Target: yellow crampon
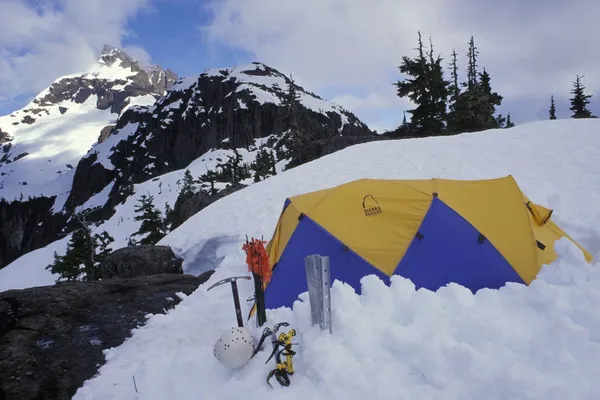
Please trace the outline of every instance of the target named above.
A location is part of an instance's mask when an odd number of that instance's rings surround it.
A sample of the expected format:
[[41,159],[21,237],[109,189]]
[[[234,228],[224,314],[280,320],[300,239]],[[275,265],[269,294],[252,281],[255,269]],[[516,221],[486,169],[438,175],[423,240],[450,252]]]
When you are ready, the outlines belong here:
[[[274,374],[279,383],[283,386],[289,386],[290,382],[289,375],[293,375],[294,371],[293,366],[293,360],[292,358],[295,353],[292,349],[291,339],[297,334],[293,328],[287,333],[283,333],[279,335],[273,352],[267,361],[268,362],[273,355],[275,355],[276,361],[276,368],[269,372],[267,379],[267,383],[271,386],[269,381]],[[281,355],[286,355],[286,360],[282,362]],[[284,347],[280,351],[279,347]]]

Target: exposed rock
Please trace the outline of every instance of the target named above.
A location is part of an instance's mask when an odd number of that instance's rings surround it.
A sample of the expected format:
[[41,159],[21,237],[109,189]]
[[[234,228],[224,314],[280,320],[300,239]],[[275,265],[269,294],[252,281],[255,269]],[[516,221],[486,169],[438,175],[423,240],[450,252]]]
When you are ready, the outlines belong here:
[[61,106],[59,106],[59,111],[61,114],[65,114],[68,109],[68,108]]
[[183,260],[176,257],[169,246],[141,245],[136,246],[130,246],[118,249],[109,254],[104,262],[100,265],[98,275],[100,279],[125,278],[161,274],[183,274],[182,264]]
[[0,127],[0,144],[3,144],[8,142],[12,140],[12,137],[6,132],[4,132]]
[[40,197],[35,199],[7,202],[0,199],[0,268],[5,266],[23,254],[30,251],[46,245],[59,238],[57,233],[62,229],[68,218],[62,214],[54,214],[50,212],[54,202],[53,198]]
[[18,320],[11,330],[0,335],[0,386],[9,400],[69,400],[84,381],[93,377],[105,361],[103,350],[121,345],[131,334],[132,329],[145,323],[145,315],[162,313],[180,302],[179,292],[189,295],[208,279],[214,270],[198,277],[187,275],[159,275],[125,279],[114,279],[103,281],[66,283],[50,286],[3,292],[1,297],[13,297],[21,303],[17,316]]
[[111,133],[114,128],[114,125],[106,125],[101,131],[98,139],[98,143],[102,143],[109,137]]
[[202,193],[196,193],[192,196],[188,196],[180,194],[177,199],[170,215],[169,216],[169,221],[171,224],[171,230],[175,229],[181,225],[192,216],[216,201],[230,194],[242,189],[247,186],[239,184],[224,189],[213,195],[210,195]]
[[[281,86],[291,84],[290,79],[278,71],[263,64],[255,63],[252,68],[234,73],[229,70],[223,70],[219,73],[203,73],[196,80],[190,79],[180,81],[169,93],[150,108],[137,108],[136,113],[127,113],[119,118],[116,133],[130,124],[139,123],[134,133],[124,137],[108,155],[111,162],[126,181],[138,183],[162,174],[187,167],[189,163],[212,149],[228,147],[234,148],[247,147],[255,144],[255,140],[269,136],[281,137],[289,128],[288,112],[280,102],[286,95],[286,88]],[[297,112],[297,122],[305,132],[310,132],[314,141],[337,137],[372,136],[371,130],[352,113],[324,101],[317,96],[296,85],[296,91],[305,95],[306,103],[300,102]],[[250,78],[244,78],[244,74],[248,76],[258,75],[267,76],[279,85],[269,86],[252,82]],[[321,104],[327,111],[316,111],[310,102]],[[88,185],[89,181],[73,182],[76,189],[78,184]],[[262,101],[258,96],[271,97],[273,101]]]
[[23,117],[21,121],[23,123],[29,124],[29,125],[33,124],[36,120],[29,115],[27,115]]

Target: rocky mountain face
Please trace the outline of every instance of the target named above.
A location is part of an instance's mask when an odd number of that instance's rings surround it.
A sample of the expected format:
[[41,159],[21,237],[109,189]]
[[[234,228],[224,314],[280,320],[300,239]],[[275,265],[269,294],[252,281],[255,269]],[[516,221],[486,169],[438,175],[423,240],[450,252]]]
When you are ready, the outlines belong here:
[[[174,170],[181,169],[210,150],[219,149],[246,148],[254,144],[256,139],[269,139],[264,142],[267,147],[273,148],[289,129],[288,113],[282,102],[291,80],[278,71],[259,62],[233,69],[209,70],[196,77],[182,79],[162,98],[152,106],[131,109],[120,118],[106,143],[95,146],[82,160],[77,168],[70,199],[72,204],[81,204],[89,198],[90,192],[97,193],[115,178],[117,183],[113,186],[112,195],[117,195],[122,187],[130,183],[139,183]],[[297,120],[302,130],[311,134],[313,142],[338,142],[330,150],[343,148],[346,142],[359,143],[344,138],[359,138],[364,141],[376,139],[371,130],[353,114],[324,100],[296,85],[296,89],[300,96]]]
[[69,193],[75,167],[94,142],[101,141],[109,134],[120,114],[136,104],[152,104],[169,90],[178,78],[175,73],[157,66],[142,67],[126,53],[118,49],[105,46],[96,64],[86,72],[61,77],[44,90],[22,109],[0,118],[0,225],[0,269],[24,253],[45,245],[58,238],[56,233],[63,229],[68,218],[60,213],[65,199]]
[[[116,205],[124,202],[131,193],[132,185],[154,179],[170,172],[186,168],[190,163],[208,153],[220,149],[247,149],[259,145],[264,148],[279,150],[285,147],[285,140],[290,130],[289,108],[286,104],[287,94],[291,85],[297,93],[296,121],[299,128],[309,136],[308,146],[315,158],[341,149],[349,145],[381,139],[352,113],[319,97],[292,82],[289,77],[260,62],[228,69],[210,69],[197,76],[178,79],[174,82],[169,72],[141,70],[126,84],[116,84],[112,89],[139,91],[140,83],[148,81],[154,91],[164,86],[167,92],[153,103],[122,107],[120,92],[98,91],[98,106],[120,110],[119,119],[103,129],[99,139],[80,160],[73,171],[71,184],[57,208],[61,196],[56,196],[50,215],[65,215],[64,220],[47,222],[35,220],[36,227],[33,231],[23,225],[24,237],[34,235],[32,231],[44,233],[43,240],[28,240],[42,246],[57,238],[59,233],[64,233],[70,210],[83,205],[100,192],[108,192],[107,199],[89,219],[101,222],[110,218]],[[95,85],[87,83],[87,89],[74,90],[68,82],[45,95],[40,102],[56,100],[65,96],[84,96]],[[105,51],[101,59],[106,63],[118,62],[135,70],[139,69],[138,64],[115,49]],[[196,204],[178,208],[187,211],[176,217],[178,225],[188,217],[190,212],[210,202],[204,199]],[[13,250],[9,257],[0,253],[0,268],[20,253]]]
[[[120,49],[104,46],[99,59],[99,64],[110,67],[116,65],[122,69],[117,73],[108,73],[96,71],[81,75],[65,77],[55,82],[40,96],[33,100],[33,104],[38,105],[40,108],[30,108],[23,111],[38,115],[44,111],[44,107],[55,105],[70,100],[77,104],[85,102],[90,95],[97,95],[96,107],[101,110],[110,109],[112,113],[120,113],[132,97],[144,95],[151,95],[157,98],[171,88],[177,79],[177,75],[168,69],[164,70],[158,66],[152,66],[147,69],[141,68],[138,62],[134,60]],[[68,107],[62,107],[61,113],[68,112]],[[29,117],[31,123],[35,122],[35,117]]]

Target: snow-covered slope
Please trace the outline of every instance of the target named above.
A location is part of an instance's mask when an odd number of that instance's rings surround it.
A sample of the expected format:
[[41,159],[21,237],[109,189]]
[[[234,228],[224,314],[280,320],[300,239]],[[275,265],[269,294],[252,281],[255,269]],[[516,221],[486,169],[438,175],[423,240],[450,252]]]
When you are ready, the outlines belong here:
[[[554,219],[594,254],[600,257],[600,210],[595,206],[600,199],[600,174],[597,168],[600,121],[558,121],[530,123],[511,129],[448,137],[357,145],[276,176],[224,198],[194,216],[160,242],[174,247],[185,259],[185,270],[193,273],[219,266],[211,280],[166,315],[150,316],[147,325],[134,331],[132,339],[106,353],[107,362],[97,377],[88,381],[73,398],[156,399],[238,398],[261,399],[281,397],[327,399],[401,398],[438,399],[594,399],[600,397],[600,308],[600,269],[583,261],[582,253],[567,241],[557,243],[558,261],[547,267],[530,287],[511,284],[497,291],[484,290],[475,295],[453,284],[435,294],[424,290],[415,291],[410,282],[398,277],[388,289],[371,276],[363,280],[363,295],[357,296],[350,287],[333,283],[333,336],[310,326],[308,304],[297,302],[293,310],[283,309],[268,313],[269,322],[289,321],[297,330],[295,369],[290,388],[270,387],[264,381],[274,362],[265,363],[268,355],[265,350],[239,371],[224,370],[212,356],[213,342],[236,322],[229,288],[206,292],[206,286],[226,276],[247,274],[242,246],[245,234],[270,237],[286,197],[360,178],[425,178],[436,177],[466,179],[489,178],[512,174],[531,200],[555,208]],[[252,295],[252,282],[242,282],[241,299]],[[133,389],[132,376],[136,381],[138,393]],[[246,314],[250,303],[242,305]]]
[[[147,325],[134,331],[131,339],[106,353],[107,362],[97,377],[85,383],[73,399],[196,399],[201,398],[238,399],[241,393],[248,399],[278,398],[285,394],[294,398],[312,397],[318,399],[347,398],[540,399],[595,399],[600,397],[600,308],[600,276],[598,260],[600,256],[600,173],[597,168],[600,120],[558,120],[526,124],[513,128],[447,137],[369,143],[354,146],[280,174],[225,197],[201,211],[162,240],[185,259],[184,269],[191,274],[218,267],[209,282],[166,315],[150,316]],[[497,291],[484,290],[475,295],[453,284],[435,294],[422,290],[415,292],[409,282],[398,277],[389,289],[370,277],[365,279],[361,297],[344,285],[333,284],[333,336],[309,326],[308,304],[297,302],[294,310],[284,309],[268,313],[270,323],[286,320],[298,331],[294,373],[291,387],[271,389],[264,381],[274,362],[265,363],[267,355],[264,351],[239,371],[224,370],[212,356],[213,342],[236,322],[229,289],[206,291],[207,286],[223,277],[248,273],[242,246],[245,235],[270,237],[286,197],[362,178],[441,178],[474,179],[500,177],[511,173],[531,200],[553,208],[555,221],[596,256],[594,265],[585,264],[581,252],[566,242],[557,243],[559,260],[545,269],[531,286],[509,285]],[[27,286],[25,280],[4,283],[27,266],[39,285],[45,273],[49,285],[53,278],[41,269],[50,261],[51,252],[40,248],[0,271],[0,286]],[[135,197],[145,193],[155,194],[157,206],[174,199],[173,183],[183,170],[135,185]],[[134,231],[129,200],[102,227],[122,241],[126,232]],[[251,296],[252,282],[241,282],[241,299]],[[244,315],[250,304],[242,303]],[[131,379],[135,377],[138,394]]]
[[[70,189],[75,168],[80,160],[101,137],[102,130],[113,125],[123,110],[135,104],[142,105],[151,105],[173,85],[176,76],[155,66],[147,70],[140,68],[136,61],[120,50],[106,46],[103,50],[97,63],[87,71],[60,77],[22,109],[0,118],[0,197],[8,201],[22,198],[57,195],[64,201]],[[55,209],[61,210],[63,204],[56,204]]]

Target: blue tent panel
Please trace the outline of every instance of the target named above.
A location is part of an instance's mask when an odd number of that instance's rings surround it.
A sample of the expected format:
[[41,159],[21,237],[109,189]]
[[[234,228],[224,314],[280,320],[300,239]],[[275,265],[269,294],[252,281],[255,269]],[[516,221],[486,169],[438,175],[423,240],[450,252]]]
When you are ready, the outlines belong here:
[[415,283],[416,289],[421,287],[434,291],[451,282],[455,282],[475,292],[480,287],[497,288],[504,286],[506,282],[524,283],[508,262],[491,243],[478,232],[469,222],[438,198],[434,199],[424,219],[418,233],[407,250],[405,255],[399,263],[395,273],[410,279]]
[[356,292],[360,294],[360,281],[365,275],[374,274],[378,276],[388,284],[390,283],[389,278],[351,250],[347,248],[337,239],[308,217],[304,216],[297,226],[288,243],[279,261],[275,266],[268,288],[265,292],[265,305],[267,309],[275,309],[283,306],[292,308],[294,301],[298,299],[298,295],[308,290],[306,280],[304,258],[314,254],[329,256],[330,260],[330,274],[331,282],[338,279],[352,286]]

